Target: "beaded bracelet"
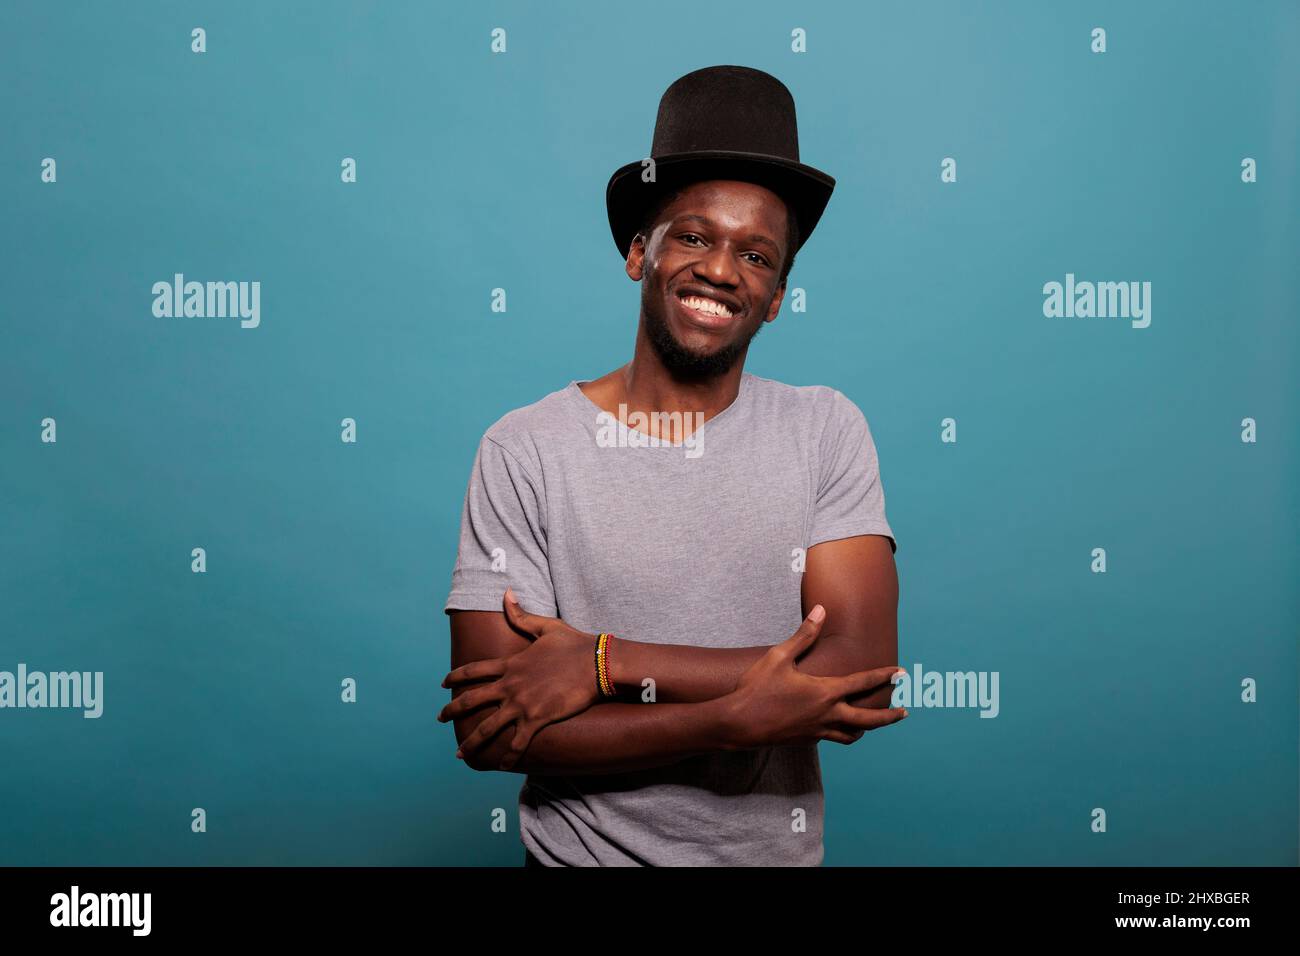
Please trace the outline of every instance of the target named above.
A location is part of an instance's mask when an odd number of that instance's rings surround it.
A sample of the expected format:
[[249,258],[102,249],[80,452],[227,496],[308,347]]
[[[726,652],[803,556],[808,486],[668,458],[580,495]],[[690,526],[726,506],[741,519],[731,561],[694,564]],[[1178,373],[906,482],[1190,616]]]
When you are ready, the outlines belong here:
[[610,639],[615,635],[608,633],[601,633],[596,643],[596,668],[598,687],[602,696],[611,697],[616,696],[616,691],[610,675],[608,664],[609,646]]

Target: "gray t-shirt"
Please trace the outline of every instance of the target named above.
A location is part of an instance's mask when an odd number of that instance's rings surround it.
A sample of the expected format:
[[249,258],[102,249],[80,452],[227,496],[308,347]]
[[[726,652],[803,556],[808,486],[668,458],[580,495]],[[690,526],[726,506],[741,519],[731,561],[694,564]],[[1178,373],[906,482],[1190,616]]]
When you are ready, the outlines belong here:
[[[446,610],[499,610],[508,584],[528,612],[561,618],[578,630],[652,643],[729,647],[772,645],[787,639],[801,623],[801,552],[823,541],[875,533],[892,539],[873,439],[861,410],[841,393],[825,386],[795,387],[744,372],[737,399],[682,444],[650,439],[635,419],[632,430],[589,400],[576,381],[528,406],[509,412],[488,429],[479,445],[463,509],[459,550]],[[658,768],[606,775],[528,776],[520,792],[521,839],[543,863],[556,865],[818,865],[822,860],[823,792],[815,744],[703,755]]]

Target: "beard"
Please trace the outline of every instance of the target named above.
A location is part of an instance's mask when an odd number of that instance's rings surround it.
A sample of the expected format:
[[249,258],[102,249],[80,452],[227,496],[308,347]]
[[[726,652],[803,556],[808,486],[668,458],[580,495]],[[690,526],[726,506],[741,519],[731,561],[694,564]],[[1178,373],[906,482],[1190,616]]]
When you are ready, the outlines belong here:
[[735,341],[718,350],[710,352],[698,352],[683,345],[673,334],[669,327],[661,303],[643,301],[644,325],[648,339],[665,368],[677,381],[700,382],[715,378],[730,370],[745,353],[749,345],[765,323],[760,322],[749,336]]

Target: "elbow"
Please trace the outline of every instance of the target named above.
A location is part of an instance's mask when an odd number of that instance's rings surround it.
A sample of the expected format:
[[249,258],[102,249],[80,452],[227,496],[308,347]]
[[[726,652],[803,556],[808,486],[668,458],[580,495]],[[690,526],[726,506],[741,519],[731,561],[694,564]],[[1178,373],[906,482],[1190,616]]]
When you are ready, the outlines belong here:
[[479,747],[476,751],[462,754],[461,762],[472,771],[483,772],[500,770],[500,756],[494,753],[494,747]]
[[463,762],[472,769],[476,771],[493,771],[526,774],[530,772],[529,768],[521,765],[522,761],[517,762],[512,766],[507,768],[501,765],[504,753],[493,746],[481,749],[477,754],[467,755]]
[[509,773],[527,774],[536,769],[526,765],[523,755],[516,754],[514,763],[510,766],[502,766],[503,761],[511,752],[508,747],[499,741],[494,741],[490,744],[480,748],[476,753],[465,755],[464,762],[472,769],[476,771],[493,771]]
[[[493,740],[464,754],[461,762],[471,770],[482,772],[503,770],[501,763],[504,753],[499,740]],[[456,721],[455,734],[458,747],[469,737],[479,721],[463,723]]]
[[480,772],[499,770],[500,768],[494,761],[488,760],[482,752],[466,755],[462,762],[472,770]]

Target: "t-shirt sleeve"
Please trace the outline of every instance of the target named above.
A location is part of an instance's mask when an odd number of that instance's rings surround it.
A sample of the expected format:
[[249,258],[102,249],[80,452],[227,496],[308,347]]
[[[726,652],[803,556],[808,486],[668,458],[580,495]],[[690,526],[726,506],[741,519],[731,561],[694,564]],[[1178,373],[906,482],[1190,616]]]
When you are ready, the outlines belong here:
[[866,420],[860,409],[839,391],[833,391],[830,411],[820,439],[820,470],[809,547],[825,541],[861,535],[875,534],[888,536],[892,552],[896,552],[896,542],[885,514],[885,500],[876,449]]
[[559,616],[547,556],[545,490],[519,459],[494,439],[484,435],[476,454],[463,507],[457,558],[453,571],[451,591],[443,610],[502,610],[504,590],[510,585],[525,611],[545,616]]

